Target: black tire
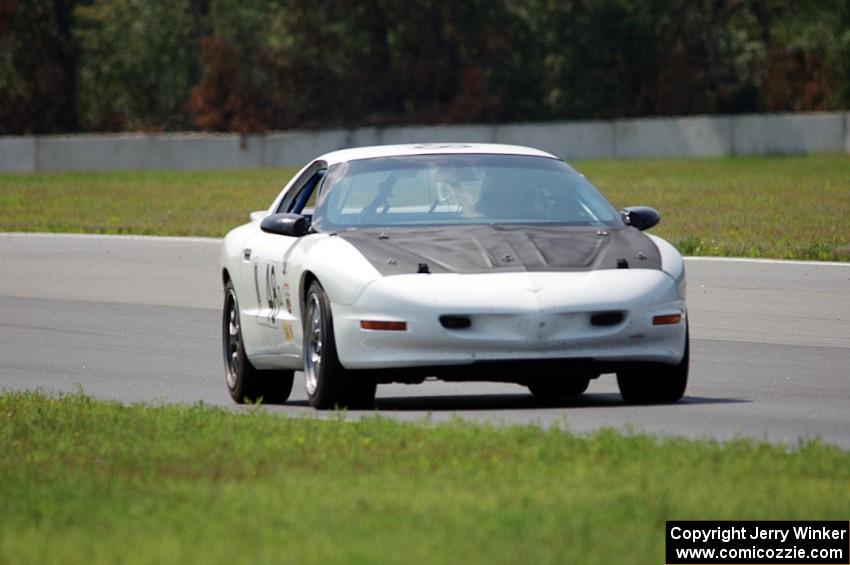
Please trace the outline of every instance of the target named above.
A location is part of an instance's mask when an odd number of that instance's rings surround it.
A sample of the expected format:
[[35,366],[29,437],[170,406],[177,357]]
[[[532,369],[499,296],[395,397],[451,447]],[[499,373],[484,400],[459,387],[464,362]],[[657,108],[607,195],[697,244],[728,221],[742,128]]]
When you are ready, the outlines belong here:
[[341,364],[337,354],[330,301],[318,281],[313,281],[307,291],[304,310],[304,369],[307,394],[310,404],[317,409],[350,408],[362,409],[371,407],[374,403],[377,383],[364,372],[348,371]]
[[238,302],[233,284],[229,280],[225,286],[225,294],[222,321],[222,345],[227,388],[232,398],[238,404],[260,402],[268,404],[281,404],[286,402],[292,390],[294,371],[290,370],[270,371],[260,371],[255,368],[245,354],[242,336]]
[[556,376],[547,379],[529,383],[526,385],[530,391],[534,396],[546,398],[555,397],[561,397],[578,396],[585,392],[589,385],[591,376],[565,378]]
[[626,403],[633,404],[652,404],[675,403],[683,397],[687,386],[689,367],[689,333],[686,329],[686,340],[684,356],[678,365],[654,364],[637,369],[624,370],[617,373],[617,380],[621,394]]

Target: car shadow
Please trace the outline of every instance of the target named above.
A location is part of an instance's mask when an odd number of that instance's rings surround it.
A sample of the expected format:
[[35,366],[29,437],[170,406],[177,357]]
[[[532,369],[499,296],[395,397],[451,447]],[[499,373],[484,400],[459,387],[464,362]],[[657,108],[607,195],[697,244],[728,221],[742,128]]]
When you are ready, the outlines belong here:
[[[539,398],[529,394],[518,393],[516,394],[488,394],[480,395],[383,397],[376,399],[375,409],[389,411],[452,411],[475,410],[525,410],[563,408],[577,409],[582,408],[615,407],[628,407],[618,393],[606,393],[584,394],[574,397]],[[684,406],[690,404],[710,404],[744,402],[750,401],[737,399],[686,396],[680,402],[669,406]]]
[[[377,398],[373,407],[368,411],[423,411],[427,412],[450,411],[505,410],[537,410],[559,408],[580,409],[584,408],[623,407],[635,406],[626,404],[618,393],[588,393],[574,397],[540,398],[527,393],[508,394],[443,395],[382,397]],[[752,401],[745,399],[686,396],[675,404],[666,405],[667,408],[706,404],[748,403]],[[306,400],[289,401],[288,404],[298,406],[310,406]]]

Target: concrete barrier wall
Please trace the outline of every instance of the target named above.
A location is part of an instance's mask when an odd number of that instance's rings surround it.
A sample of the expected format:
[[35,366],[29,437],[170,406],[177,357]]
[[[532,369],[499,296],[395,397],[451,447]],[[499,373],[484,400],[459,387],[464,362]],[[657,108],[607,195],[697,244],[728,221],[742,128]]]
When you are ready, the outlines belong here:
[[19,172],[36,170],[35,161],[35,137],[0,137],[0,170],[5,171]]
[[850,154],[850,113],[845,115],[845,149],[844,147],[846,153]]
[[498,126],[493,141],[499,143],[515,144],[536,147],[570,160],[591,159],[610,159],[616,157],[616,146],[614,122],[560,122],[548,124],[517,124]]
[[688,118],[618,121],[614,123],[615,157],[623,159],[665,157],[715,157],[733,154],[733,117],[694,117]]
[[345,147],[402,143],[447,142],[503,143],[533,146],[570,160],[681,157],[712,157],[740,155],[799,154],[818,152],[850,152],[850,113],[810,113],[727,116],[708,116],[598,121],[481,125],[396,126],[392,127],[280,132],[242,136],[231,134],[137,134],[0,137],[0,171],[25,171],[156,169],[189,170],[293,166],[302,165],[319,154]]
[[841,146],[846,144],[847,136],[847,114],[815,114],[801,115],[787,114],[780,115],[742,116],[736,119],[733,131],[733,154],[779,154],[841,151]]
[[253,136],[186,134],[168,135],[99,135],[43,136],[35,140],[35,170],[94,170],[139,169],[193,170],[198,169],[262,167],[264,162],[265,136]]

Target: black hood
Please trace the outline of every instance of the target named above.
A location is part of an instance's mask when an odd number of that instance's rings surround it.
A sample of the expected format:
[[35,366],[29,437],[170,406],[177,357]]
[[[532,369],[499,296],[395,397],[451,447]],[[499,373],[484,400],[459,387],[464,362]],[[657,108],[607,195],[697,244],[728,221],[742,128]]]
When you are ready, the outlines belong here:
[[661,262],[658,250],[649,237],[632,227],[618,228],[596,228],[563,226],[513,225],[467,225],[406,228],[372,228],[343,231],[336,234],[353,245],[384,275],[407,274],[420,272],[469,274],[499,272],[583,271],[624,268],[661,269]]

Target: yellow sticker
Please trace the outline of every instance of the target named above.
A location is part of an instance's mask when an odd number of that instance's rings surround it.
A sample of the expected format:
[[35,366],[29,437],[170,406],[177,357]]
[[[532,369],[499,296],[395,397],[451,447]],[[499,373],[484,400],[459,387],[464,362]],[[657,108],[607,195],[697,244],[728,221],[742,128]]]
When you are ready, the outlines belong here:
[[283,335],[286,341],[290,341],[294,340],[293,331],[290,323],[284,322],[282,326]]

